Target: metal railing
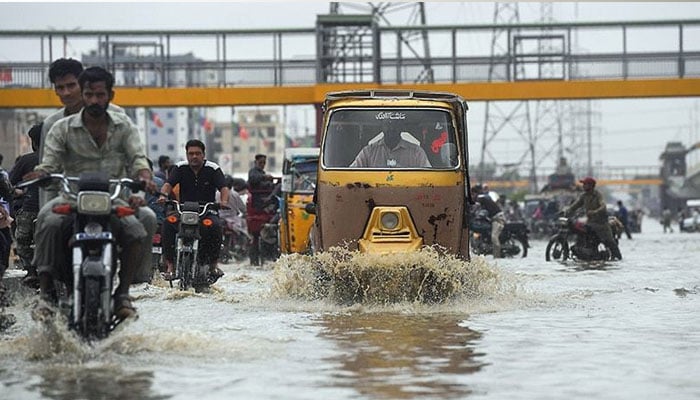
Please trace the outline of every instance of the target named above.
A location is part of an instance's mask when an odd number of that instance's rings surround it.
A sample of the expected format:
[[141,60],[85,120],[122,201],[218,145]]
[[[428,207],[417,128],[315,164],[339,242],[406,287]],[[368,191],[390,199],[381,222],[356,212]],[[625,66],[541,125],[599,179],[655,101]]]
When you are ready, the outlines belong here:
[[[431,47],[430,76],[434,83],[537,80],[544,79],[572,80],[700,77],[700,45],[694,38],[700,37],[700,20],[670,20],[663,21],[494,25],[376,27],[379,53],[371,55],[370,65],[378,67],[379,83],[387,84],[416,82],[424,74],[425,62],[406,49],[406,43],[398,38],[425,30]],[[305,85],[317,83],[319,65],[327,65],[317,58],[316,49],[321,31],[317,28],[292,29],[205,31],[0,31],[0,54],[9,54],[19,43],[25,53],[24,60],[0,61],[0,87],[50,88],[47,75],[50,62],[59,57],[72,56],[87,65],[102,65],[114,72],[118,86],[167,87],[205,87]],[[367,57],[357,56],[339,60],[348,67],[346,76],[333,75],[344,82],[363,82],[375,75],[359,69],[367,69]],[[507,54],[491,56],[488,37],[496,30],[505,30]],[[553,41],[557,50],[542,55],[528,42]],[[545,79],[541,73],[545,67],[551,72]]]

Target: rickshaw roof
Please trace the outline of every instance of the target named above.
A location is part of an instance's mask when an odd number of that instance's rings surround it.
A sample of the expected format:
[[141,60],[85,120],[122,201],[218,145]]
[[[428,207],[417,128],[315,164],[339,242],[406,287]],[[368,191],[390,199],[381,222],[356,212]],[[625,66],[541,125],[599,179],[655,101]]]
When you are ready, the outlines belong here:
[[320,148],[316,147],[297,147],[293,148],[286,148],[284,151],[284,158],[290,160],[297,158],[314,158],[312,157],[318,158],[320,154]]
[[405,100],[417,102],[432,102],[436,105],[440,103],[448,103],[451,107],[455,107],[459,104],[464,104],[466,108],[466,103],[463,98],[455,94],[444,92],[404,90],[392,89],[384,89],[380,90],[359,90],[332,92],[327,93],[324,102],[324,109],[331,103],[339,102],[343,103],[347,101],[351,102],[359,100],[376,102],[376,105],[381,105],[386,106],[385,101],[398,101]]

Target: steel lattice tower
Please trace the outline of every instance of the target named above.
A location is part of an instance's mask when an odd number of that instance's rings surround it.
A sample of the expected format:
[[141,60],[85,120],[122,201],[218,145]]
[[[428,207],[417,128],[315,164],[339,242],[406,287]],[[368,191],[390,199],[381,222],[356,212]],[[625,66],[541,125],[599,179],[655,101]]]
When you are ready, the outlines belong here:
[[[427,24],[424,2],[383,3],[369,3],[331,2],[330,7],[330,14],[334,15],[353,14],[360,14],[371,15],[374,22],[380,25],[387,26],[396,25],[396,21],[402,21],[401,26],[417,26],[416,30],[400,32],[397,38],[402,48],[407,50],[409,54],[402,57],[413,57],[420,61],[422,68],[412,80],[415,83],[434,83],[427,29],[419,29]],[[352,69],[347,60],[369,59],[369,45],[359,46],[353,44],[366,42],[371,36],[370,27],[347,27],[339,26],[333,30],[333,47],[326,52],[333,58],[330,62],[333,66],[330,73],[326,75],[326,81],[341,81],[339,71],[347,71]],[[362,82],[369,75],[366,73],[353,76],[355,80],[341,80],[345,82]],[[380,66],[372,66],[376,69]],[[361,48],[365,51],[360,53]]]
[[[485,118],[479,170],[479,178],[483,180],[495,177],[500,166],[505,174],[526,170],[530,183],[530,191],[535,192],[539,187],[537,172],[549,166],[556,166],[564,155],[564,151],[566,147],[561,102],[549,100],[538,101],[504,102],[487,102],[485,108]],[[491,51],[492,60],[499,56],[510,55],[515,61],[511,71],[513,80],[542,80],[565,79],[566,72],[563,68],[563,58],[568,50],[565,35],[545,29],[535,33],[522,34],[519,30],[511,30],[509,37],[507,29],[495,28],[492,36]],[[519,156],[505,160],[498,160],[488,148],[497,135],[503,136],[515,132],[516,140],[523,145],[519,151]],[[520,24],[520,15],[517,3],[495,3],[493,24],[497,26]],[[552,3],[540,3],[540,21],[546,23],[553,22]],[[497,69],[492,65],[489,71],[489,81],[498,80],[507,80],[508,77],[497,76]]]
[[[499,164],[495,157],[489,150],[489,145],[498,134],[509,128],[516,131],[520,135],[528,138],[532,138],[529,107],[529,103],[524,101],[520,102],[509,108],[497,102],[487,101],[485,105],[485,115],[478,176],[479,181],[484,181],[495,176]],[[489,68],[488,77],[489,82],[496,80],[507,80],[508,76],[499,74],[505,74],[509,72],[495,68],[494,58],[510,54],[510,46],[508,33],[505,29],[494,28],[491,40],[491,56],[492,62]],[[493,21],[494,25],[514,25],[520,22],[518,3],[495,3]],[[519,167],[527,155],[527,151],[518,159],[500,163],[503,167],[510,168]],[[521,65],[513,73],[517,76],[524,76],[525,72]],[[487,168],[492,170],[487,173]]]

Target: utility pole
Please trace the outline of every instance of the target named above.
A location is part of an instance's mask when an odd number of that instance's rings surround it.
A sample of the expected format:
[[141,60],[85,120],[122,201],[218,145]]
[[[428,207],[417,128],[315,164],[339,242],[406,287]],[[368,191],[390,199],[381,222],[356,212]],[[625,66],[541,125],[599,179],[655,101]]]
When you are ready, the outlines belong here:
[[591,102],[589,99],[587,102],[587,126],[586,124],[587,132],[587,175],[592,177],[593,173],[592,150],[592,115]]

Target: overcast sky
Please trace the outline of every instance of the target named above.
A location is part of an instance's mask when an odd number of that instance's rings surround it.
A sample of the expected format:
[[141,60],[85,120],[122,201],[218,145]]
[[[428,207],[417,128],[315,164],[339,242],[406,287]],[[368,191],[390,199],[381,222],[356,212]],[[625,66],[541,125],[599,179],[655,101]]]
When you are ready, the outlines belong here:
[[[88,29],[217,29],[307,27],[314,26],[317,14],[329,13],[329,3],[321,1],[305,2],[284,0],[272,2],[231,2],[90,2],[1,2],[0,7],[1,29],[73,29],[77,27]],[[554,2],[553,7],[554,20],[563,21],[602,21],[673,19],[690,19],[700,17],[700,2],[579,2]],[[463,24],[492,23],[495,3],[483,2],[426,2],[428,24]],[[540,2],[520,2],[519,9],[521,22],[533,22],[540,19]],[[355,2],[360,5],[367,3]]]
[[[0,30],[89,29],[149,30],[156,29],[228,29],[314,27],[317,14],[329,13],[329,2],[301,2],[287,1],[265,2],[229,2],[208,3],[192,2],[78,2],[74,3],[54,2],[37,3],[25,2],[0,2]],[[607,166],[624,165],[658,165],[658,157],[667,141],[678,140],[687,144],[700,140],[697,130],[700,111],[697,99],[651,99],[647,100],[617,100],[597,101],[595,107],[600,113],[600,135],[596,138],[594,159]],[[633,20],[700,19],[700,2],[663,3],[659,2],[617,3],[598,2],[576,3],[554,2],[553,17],[556,22],[623,21]],[[426,2],[426,17],[429,25],[452,24],[488,24],[493,22],[494,3],[476,2]],[[471,104],[472,159],[478,159],[484,116],[483,102]],[[540,3],[522,2],[519,6],[520,22],[536,22],[540,20]],[[500,144],[501,148],[494,151],[505,158],[516,157],[517,150],[513,150],[514,145]],[[0,46],[0,62],[14,60],[17,52]],[[392,25],[406,25],[399,15],[392,20]],[[352,9],[344,5],[345,10]]]

